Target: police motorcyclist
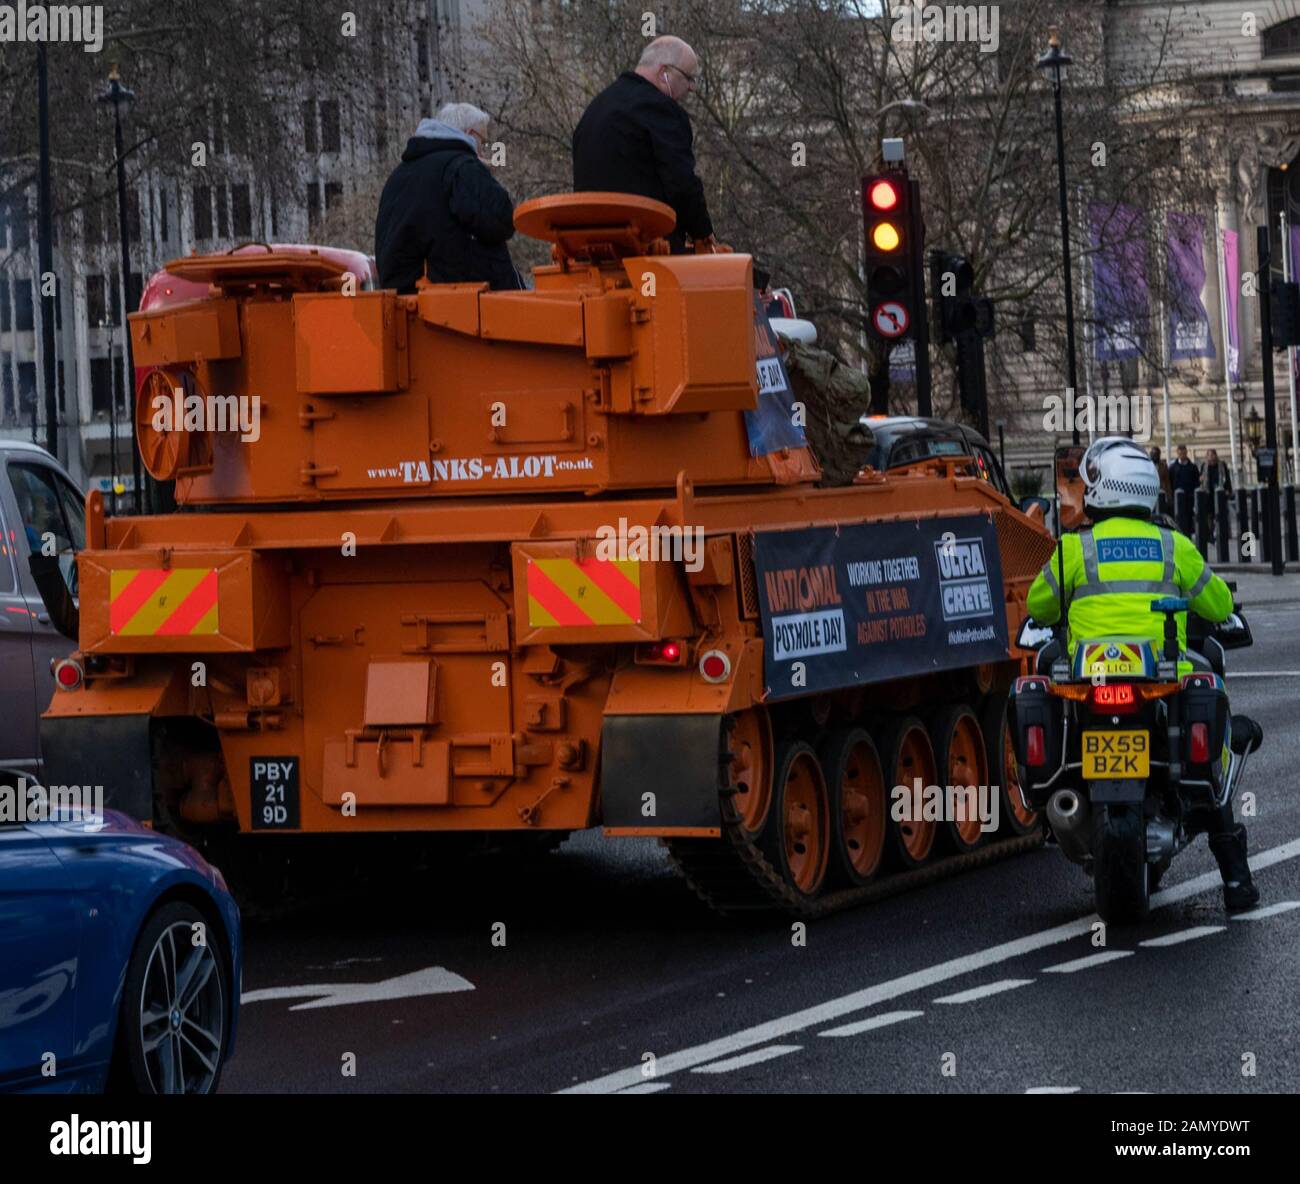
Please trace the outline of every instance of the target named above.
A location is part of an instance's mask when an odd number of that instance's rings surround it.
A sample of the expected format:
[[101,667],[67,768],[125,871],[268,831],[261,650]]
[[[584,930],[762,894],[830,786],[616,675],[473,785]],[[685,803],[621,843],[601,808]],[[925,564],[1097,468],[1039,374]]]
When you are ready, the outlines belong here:
[[[1121,437],[1104,437],[1091,444],[1079,465],[1085,488],[1084,505],[1093,526],[1062,537],[1065,596],[1068,601],[1068,644],[1072,653],[1079,639],[1115,636],[1149,639],[1159,651],[1164,635],[1164,617],[1150,606],[1163,597],[1186,597],[1193,611],[1215,624],[1226,619],[1233,609],[1232,591],[1212,570],[1188,537],[1152,522],[1161,485],[1155,464],[1135,442]],[[1209,843],[1223,877],[1225,905],[1231,911],[1255,906],[1260,898],[1247,864],[1245,827],[1234,823],[1230,801],[1205,817]],[[1028,611],[1037,622],[1051,625],[1059,620],[1061,593],[1057,567],[1062,561],[1055,551],[1032,585],[1028,595]],[[1186,612],[1176,614],[1180,654],[1186,655]],[[1190,661],[1179,660],[1179,675],[1194,669]]]

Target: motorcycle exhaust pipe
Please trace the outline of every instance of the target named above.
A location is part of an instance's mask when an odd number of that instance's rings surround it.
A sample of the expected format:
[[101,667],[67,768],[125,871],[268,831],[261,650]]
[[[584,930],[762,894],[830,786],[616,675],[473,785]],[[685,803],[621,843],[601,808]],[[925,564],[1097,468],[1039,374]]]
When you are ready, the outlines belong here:
[[1047,804],[1046,813],[1053,832],[1063,853],[1073,862],[1083,864],[1091,858],[1090,804],[1072,789],[1061,789],[1054,793]]

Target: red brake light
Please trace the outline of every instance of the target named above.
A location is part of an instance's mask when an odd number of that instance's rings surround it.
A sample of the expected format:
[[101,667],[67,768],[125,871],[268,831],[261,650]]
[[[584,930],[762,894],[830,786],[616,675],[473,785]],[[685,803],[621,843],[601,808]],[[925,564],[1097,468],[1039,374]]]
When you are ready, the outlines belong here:
[[660,656],[664,661],[675,662],[680,656],[681,652],[680,645],[675,642],[670,641],[664,643],[660,649]]
[[1199,764],[1209,763],[1208,725],[1204,722],[1196,722],[1191,724],[1190,735],[1190,758],[1192,763]]
[[897,206],[899,199],[898,192],[894,185],[885,180],[878,180],[869,188],[869,202],[874,209],[882,211],[891,210]]
[[1044,730],[1042,725],[1031,725],[1027,728],[1026,765],[1033,767],[1041,767],[1045,762]]
[[1119,714],[1134,713],[1137,709],[1137,698],[1134,687],[1130,684],[1118,683],[1098,685],[1092,688],[1091,696],[1093,708]]

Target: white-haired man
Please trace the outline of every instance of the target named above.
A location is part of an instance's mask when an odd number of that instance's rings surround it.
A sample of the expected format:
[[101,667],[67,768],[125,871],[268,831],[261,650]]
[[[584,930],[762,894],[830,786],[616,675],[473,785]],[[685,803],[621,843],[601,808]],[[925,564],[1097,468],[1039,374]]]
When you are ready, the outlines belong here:
[[382,286],[411,294],[422,275],[434,283],[487,282],[493,289],[515,289],[523,286],[505,245],[514,233],[512,199],[480,159],[486,147],[490,116],[468,103],[446,104],[434,119],[423,119],[382,191],[375,228],[375,252]]
[[685,41],[666,35],[648,43],[635,69],[624,73],[589,104],[573,135],[574,186],[576,190],[624,192],[655,199],[673,207],[678,220],[670,241],[677,252],[683,250],[687,235],[698,242],[712,238],[713,230],[702,183],[696,173],[691,122],[681,102],[696,83],[699,67],[697,56]]

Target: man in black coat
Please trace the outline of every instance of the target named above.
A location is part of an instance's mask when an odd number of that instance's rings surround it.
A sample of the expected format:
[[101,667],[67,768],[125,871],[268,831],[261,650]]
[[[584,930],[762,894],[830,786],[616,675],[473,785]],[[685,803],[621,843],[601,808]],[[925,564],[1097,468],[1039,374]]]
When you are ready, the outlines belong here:
[[648,43],[635,70],[624,73],[589,104],[573,135],[574,189],[580,191],[610,191],[645,196],[672,206],[677,216],[676,228],[669,238],[675,252],[683,251],[687,235],[696,241],[711,240],[713,231],[701,180],[696,174],[691,122],[680,102],[694,86],[699,68],[695,53],[682,39],[665,36]]
[[517,289],[523,287],[505,244],[514,235],[513,206],[509,193],[498,183],[480,157],[486,143],[489,116],[469,104],[447,104],[435,118],[422,120],[385,186],[380,199],[375,232],[375,253],[382,287],[413,294],[417,280],[425,275],[433,283],[487,282],[492,289]]

